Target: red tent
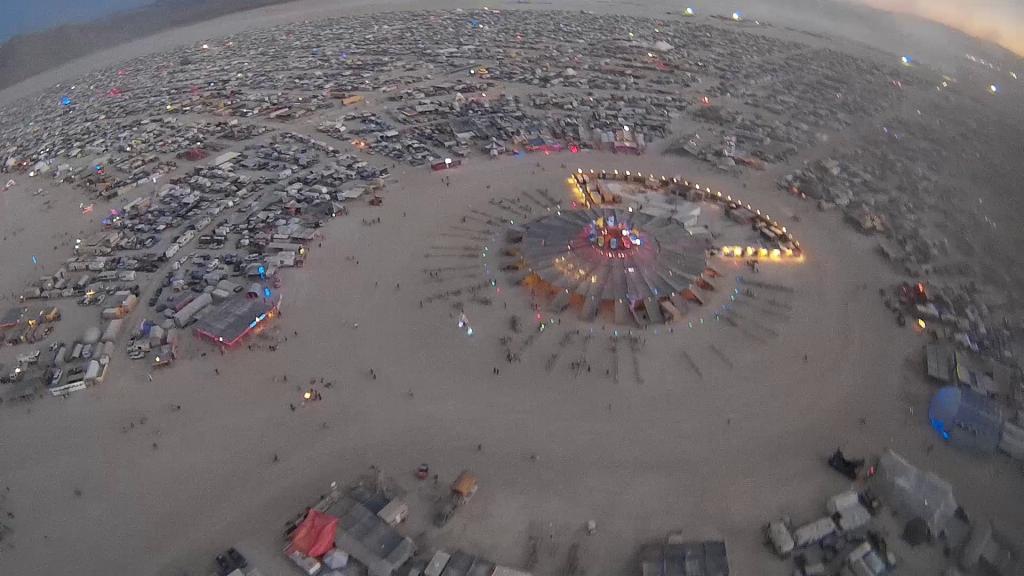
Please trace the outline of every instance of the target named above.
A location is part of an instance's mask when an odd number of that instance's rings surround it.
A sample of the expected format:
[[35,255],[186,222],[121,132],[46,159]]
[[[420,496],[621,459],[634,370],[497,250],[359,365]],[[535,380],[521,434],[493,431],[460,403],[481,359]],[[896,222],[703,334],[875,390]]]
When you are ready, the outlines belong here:
[[321,557],[335,547],[334,541],[339,518],[314,510],[310,510],[307,516],[294,532],[292,538],[292,550],[297,551],[308,557]]

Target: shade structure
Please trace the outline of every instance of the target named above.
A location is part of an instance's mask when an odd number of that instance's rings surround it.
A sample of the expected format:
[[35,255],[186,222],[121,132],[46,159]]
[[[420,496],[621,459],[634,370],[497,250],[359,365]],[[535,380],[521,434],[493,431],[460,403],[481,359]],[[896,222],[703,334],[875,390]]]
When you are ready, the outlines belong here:
[[306,517],[293,534],[291,548],[309,557],[318,557],[322,556],[334,548],[334,542],[339,520],[335,517],[315,510],[310,510]]
[[680,295],[688,291],[700,293],[701,276],[707,268],[708,240],[691,235],[677,220],[628,209],[598,207],[558,211],[517,227],[517,234],[506,238],[520,262],[510,277],[514,282],[525,281],[547,290],[552,298],[550,308],[557,312],[575,303],[582,319],[592,319],[603,309],[613,311],[617,323],[661,323],[672,319],[663,314],[660,302],[674,300],[681,303]]

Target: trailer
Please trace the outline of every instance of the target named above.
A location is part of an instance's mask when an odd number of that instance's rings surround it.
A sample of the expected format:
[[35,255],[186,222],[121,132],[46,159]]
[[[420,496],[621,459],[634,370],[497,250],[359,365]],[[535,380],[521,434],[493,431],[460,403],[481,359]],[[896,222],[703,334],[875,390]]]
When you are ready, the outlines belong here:
[[101,342],[112,342],[116,340],[122,329],[124,321],[122,318],[111,319],[110,321],[105,329],[101,338]]
[[182,328],[188,324],[198,312],[213,302],[212,296],[208,293],[203,293],[190,302],[173,316],[174,322],[177,327]]
[[469,502],[475,494],[478,488],[478,479],[467,470],[463,470],[451,485],[448,499],[439,510],[434,522],[437,527],[442,527],[448,522],[458,508]]
[[826,516],[804,525],[793,531],[792,536],[796,547],[805,547],[819,542],[837,532],[837,526],[831,517]]
[[53,396],[60,396],[66,394],[83,390],[87,387],[85,382],[82,380],[73,380],[62,385],[49,388],[50,391]]
[[90,360],[86,369],[83,380],[86,384],[92,384],[102,380],[102,368],[99,362],[95,360]]

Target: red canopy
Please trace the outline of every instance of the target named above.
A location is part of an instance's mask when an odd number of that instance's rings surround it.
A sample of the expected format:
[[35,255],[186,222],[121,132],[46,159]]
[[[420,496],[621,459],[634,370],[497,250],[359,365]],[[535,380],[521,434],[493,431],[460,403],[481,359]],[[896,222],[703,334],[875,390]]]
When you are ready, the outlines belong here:
[[339,518],[310,509],[307,516],[294,532],[292,538],[292,549],[297,551],[308,557],[321,557],[335,547],[334,542]]

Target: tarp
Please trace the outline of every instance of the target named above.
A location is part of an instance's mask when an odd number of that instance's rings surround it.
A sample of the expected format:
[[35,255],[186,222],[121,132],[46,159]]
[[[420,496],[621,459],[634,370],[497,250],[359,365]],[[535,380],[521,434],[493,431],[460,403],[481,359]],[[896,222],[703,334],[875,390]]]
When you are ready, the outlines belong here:
[[891,450],[887,450],[880,459],[875,480],[879,492],[896,511],[908,518],[921,517],[924,521],[932,534],[939,534],[954,515],[957,505],[951,486],[948,482],[932,473],[922,471],[912,465],[901,456]]
[[339,519],[333,516],[314,510],[310,510],[307,516],[295,531],[292,537],[292,549],[310,557],[321,557],[335,547],[335,537]]

